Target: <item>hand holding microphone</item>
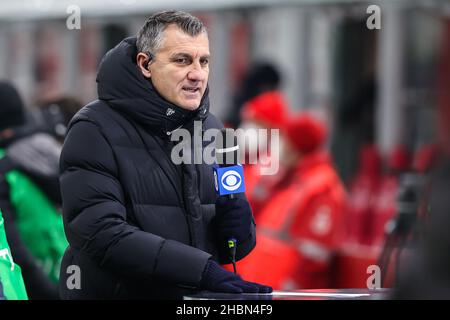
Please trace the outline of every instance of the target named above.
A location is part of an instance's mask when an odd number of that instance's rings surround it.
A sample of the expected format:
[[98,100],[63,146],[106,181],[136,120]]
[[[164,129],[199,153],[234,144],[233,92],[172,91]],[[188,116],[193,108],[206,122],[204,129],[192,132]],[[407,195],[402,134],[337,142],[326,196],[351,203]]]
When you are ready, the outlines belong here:
[[229,199],[223,196],[217,198],[216,205],[216,218],[215,216],[216,228],[220,241],[225,243],[229,240],[233,238],[235,239],[237,243],[242,243],[249,239],[251,235],[252,216],[252,212],[249,204],[246,200],[238,198]]
[[246,200],[234,198],[234,194],[245,193],[245,186],[242,166],[238,164],[239,154],[239,146],[237,142],[237,138],[232,129],[222,129],[220,133],[216,136],[216,146],[215,153],[218,166],[214,167],[215,189],[219,197],[216,202],[216,222],[220,242],[227,243],[235,274],[236,272],[236,248],[239,242],[245,239],[249,235],[252,221],[251,222],[252,215],[250,207]]
[[238,164],[239,154],[239,149],[235,135],[233,130],[222,129],[220,133],[216,138],[216,158],[218,166],[214,168],[215,187],[218,197],[216,201],[216,215],[214,219],[219,242],[228,247],[232,264],[234,268],[234,274],[226,270],[213,260],[209,260],[206,266],[201,283],[201,287],[205,289],[218,292],[237,293],[268,293],[272,292],[272,287],[246,281],[236,274],[236,249],[240,244],[244,244],[252,237],[253,221],[252,211],[249,204],[244,198],[234,197],[234,194],[245,193],[245,186],[242,166]]

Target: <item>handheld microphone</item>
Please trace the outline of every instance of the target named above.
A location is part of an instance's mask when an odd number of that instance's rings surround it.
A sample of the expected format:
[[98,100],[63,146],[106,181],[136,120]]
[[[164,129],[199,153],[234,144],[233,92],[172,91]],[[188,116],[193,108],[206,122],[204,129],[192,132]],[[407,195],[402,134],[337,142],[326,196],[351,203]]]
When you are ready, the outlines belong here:
[[[245,188],[244,177],[242,165],[238,164],[239,154],[239,146],[233,129],[225,129],[224,127],[216,137],[216,146],[215,150],[217,166],[214,167],[215,192],[220,196],[226,196],[230,199],[234,198],[234,194],[245,193]],[[234,273],[236,273],[236,264],[235,259],[237,243],[236,238],[230,238],[227,243],[230,250],[231,261],[233,265]]]
[[234,196],[234,194],[243,193],[245,192],[245,185],[242,165],[238,164],[239,154],[239,146],[233,129],[222,129],[216,137],[216,146],[215,150],[217,166],[214,167],[214,176],[216,193],[220,196],[228,196],[231,200]]

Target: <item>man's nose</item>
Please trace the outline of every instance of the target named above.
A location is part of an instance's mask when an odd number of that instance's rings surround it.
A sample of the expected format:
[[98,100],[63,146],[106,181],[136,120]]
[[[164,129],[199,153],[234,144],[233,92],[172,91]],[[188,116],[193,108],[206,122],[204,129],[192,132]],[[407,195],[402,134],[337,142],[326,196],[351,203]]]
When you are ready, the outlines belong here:
[[204,81],[207,77],[208,73],[205,69],[201,67],[199,63],[195,63],[187,75],[188,79],[192,81]]

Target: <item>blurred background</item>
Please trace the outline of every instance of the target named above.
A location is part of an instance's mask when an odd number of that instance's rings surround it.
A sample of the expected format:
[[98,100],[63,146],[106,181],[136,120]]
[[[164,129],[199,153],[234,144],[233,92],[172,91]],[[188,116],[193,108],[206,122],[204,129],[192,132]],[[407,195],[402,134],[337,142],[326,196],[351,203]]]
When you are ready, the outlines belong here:
[[[77,0],[0,0],[0,79],[8,79],[18,87],[28,109],[32,110],[44,102],[67,96],[76,97],[83,105],[96,98],[96,71],[102,56],[127,36],[135,35],[149,14],[164,9],[178,9],[188,11],[206,23],[208,29],[212,56],[210,78],[211,111],[230,126],[239,126],[239,114],[235,106],[237,95],[251,66],[257,63],[269,63],[279,71],[282,92],[291,111],[307,110],[325,122],[329,132],[327,143],[337,170],[349,195],[349,210],[357,214],[374,215],[374,209],[385,201],[381,188],[358,182],[362,175],[378,181],[390,169],[407,171],[428,160],[424,154],[431,146],[438,145],[444,148],[448,145],[450,122],[450,1],[441,0],[370,0],[202,0],[105,0],[99,1]],[[340,276],[337,287],[366,287],[366,267],[378,259],[383,242],[356,236],[342,245],[340,266],[345,269],[345,276]],[[370,30],[367,26],[369,4],[381,7],[381,29]],[[81,29],[68,30],[66,22],[73,11],[67,11],[71,5],[79,6],[81,17]],[[395,208],[387,215],[386,221],[394,215]],[[388,194],[397,192],[396,188],[387,190]]]
[[[356,166],[358,146],[365,141],[374,141],[383,154],[388,154],[396,144],[405,144],[410,148],[432,141],[435,135],[441,106],[448,98],[438,90],[448,84],[448,62],[450,4],[446,1],[407,1],[269,0],[185,1],[167,0],[163,1],[123,0],[119,1],[49,0],[10,1],[2,0],[0,4],[0,78],[9,79],[16,84],[30,108],[41,100],[63,95],[74,95],[84,104],[96,98],[95,75],[101,57],[125,37],[135,34],[149,13],[163,9],[184,9],[200,17],[208,26],[213,57],[210,82],[213,113],[222,119],[226,118],[232,110],[233,93],[239,88],[246,71],[253,62],[264,61],[274,63],[283,77],[282,88],[292,109],[312,109],[323,116],[332,128],[331,146],[342,177],[348,180]],[[366,21],[370,15],[366,11],[370,4],[380,5],[381,13],[381,30],[367,30]],[[81,29],[69,30],[66,26],[69,5],[79,5],[81,16]]]

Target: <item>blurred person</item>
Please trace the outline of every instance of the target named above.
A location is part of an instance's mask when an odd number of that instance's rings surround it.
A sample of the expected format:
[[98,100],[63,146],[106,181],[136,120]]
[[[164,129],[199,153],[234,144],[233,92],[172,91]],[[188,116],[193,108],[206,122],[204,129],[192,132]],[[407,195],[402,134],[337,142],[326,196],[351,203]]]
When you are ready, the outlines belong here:
[[375,194],[375,198],[373,202],[373,218],[372,222],[373,234],[371,242],[371,245],[377,246],[381,246],[385,238],[387,223],[394,217],[396,210],[396,198],[398,193],[399,183],[399,179],[401,175],[411,170],[411,162],[412,162],[410,153],[405,145],[396,145],[390,153],[386,162],[386,172],[381,177],[379,191]]
[[[277,173],[273,175],[262,175],[261,170],[264,165],[268,165],[272,157],[279,157],[279,150],[282,145],[277,145],[277,150],[270,150],[271,141],[260,141],[259,137],[254,136],[258,139],[250,139],[245,146],[246,141],[240,140],[241,151],[245,149],[246,153],[241,155],[244,166],[244,174],[246,185],[246,194],[251,206],[256,220],[258,219],[258,215],[269,199],[272,193],[272,189],[276,188],[278,183],[283,179],[285,171],[284,167],[280,166]],[[257,131],[261,129],[266,130],[268,140],[271,136],[269,130],[276,129],[280,130],[286,120],[289,108],[281,92],[277,91],[268,91],[257,96],[248,101],[244,106],[241,113],[242,120],[240,129]],[[250,162],[253,157],[258,161],[255,163]],[[273,161],[278,161],[278,159],[274,159]],[[249,134],[248,137],[253,137]]]
[[380,190],[382,173],[382,159],[377,147],[371,143],[366,143],[361,148],[359,152],[359,163],[355,174],[350,183],[349,190],[348,217],[346,241],[353,243],[369,245],[372,242],[374,233],[373,221],[374,211],[374,204],[376,200],[376,196]]
[[54,98],[41,101],[38,102],[38,110],[33,114],[36,124],[41,130],[50,134],[61,143],[64,141],[69,123],[73,116],[84,106],[77,98],[70,96],[60,96]]
[[[436,190],[434,184],[437,179],[432,175],[441,170],[434,171],[438,160],[441,156],[437,146],[433,144],[424,144],[417,148],[410,170],[404,172],[399,178],[398,187],[398,191],[396,195],[396,206],[395,215],[391,220],[387,229],[385,241],[379,264],[382,268],[382,279],[385,278],[384,283],[395,280],[398,282],[404,267],[410,264],[411,249],[416,248],[418,243],[423,243],[424,237],[429,229],[432,219],[430,198]],[[395,274],[389,274],[389,264],[395,265]],[[393,254],[395,254],[395,259],[391,259]]]
[[62,255],[67,245],[62,224],[62,217],[58,211],[60,200],[58,177],[58,165],[61,148],[59,143],[49,135],[39,132],[35,127],[27,125],[24,105],[16,89],[10,84],[6,82],[0,82],[0,207],[4,216],[6,233],[16,262],[21,266],[25,283],[30,299],[58,299],[56,283],[59,277],[59,267]]
[[1,209],[0,212],[0,300],[26,300],[28,299],[20,267],[14,262],[13,255],[9,246],[6,236],[4,221]]
[[279,70],[272,64],[268,62],[258,62],[251,65],[251,66],[245,75],[241,85],[238,87],[240,88],[236,93],[233,99],[233,104],[228,117],[225,121],[225,124],[232,128],[236,128],[239,127],[242,120],[242,110],[247,102],[256,97],[266,92],[275,91],[279,90],[281,83],[281,76]]
[[[418,227],[425,227],[430,217],[428,203],[429,195],[432,191],[432,179],[434,174],[440,170],[441,160],[446,158],[445,154],[445,150],[436,144],[432,143],[428,143],[419,146],[415,151],[412,166],[412,172],[422,179],[423,184],[424,183],[422,200],[418,209],[418,218],[423,226]],[[419,231],[419,236],[424,232]]]
[[420,174],[428,174],[434,169],[436,164],[441,156],[442,152],[441,151],[436,144],[428,143],[430,144],[424,144],[418,147],[414,155],[412,167],[413,166],[412,170]]
[[[424,145],[417,150],[415,156],[423,161],[414,162],[416,166],[420,163],[425,166],[415,168],[417,173],[426,174],[425,184],[417,192],[419,201],[416,205],[418,219],[414,227],[413,240],[408,242],[406,246],[409,252],[408,260],[403,259],[399,274],[399,283],[395,289],[393,297],[399,299],[450,299],[450,261],[448,253],[450,246],[450,234],[448,230],[450,226],[450,199],[448,192],[450,185],[450,159],[446,151],[447,146],[440,146]],[[418,169],[426,169],[421,171]]]
[[[102,60],[97,77],[99,99],[85,106],[71,121],[61,156],[61,184],[65,229],[70,245],[64,256],[61,268],[60,293],[63,299],[178,299],[201,290],[232,293],[272,291],[269,287],[245,281],[238,276],[222,268],[219,264],[231,262],[226,240],[233,236],[237,241],[236,260],[240,260],[255,247],[255,227],[250,206],[244,197],[229,199],[217,196],[214,190],[213,165],[184,163],[175,165],[170,156],[174,144],[170,137],[175,130],[182,128],[193,132],[194,120],[201,121],[203,130],[223,127],[209,111],[208,84],[210,54],[208,37],[204,24],[197,18],[182,11],[165,11],[153,14],[148,18],[136,37],[127,38],[106,54]],[[81,288],[72,290],[66,286],[70,275],[66,272],[71,265],[79,266],[81,273]]]
[[268,284],[277,289],[328,288],[333,284],[333,257],[340,244],[346,204],[346,193],[343,185],[334,168],[329,152],[323,148],[328,133],[325,125],[307,114],[302,114],[288,120],[283,135],[287,141],[281,159],[288,168],[286,178],[273,193],[270,200],[259,215],[257,236],[258,246],[249,256],[242,260],[238,269],[241,275],[253,281],[260,281]]

